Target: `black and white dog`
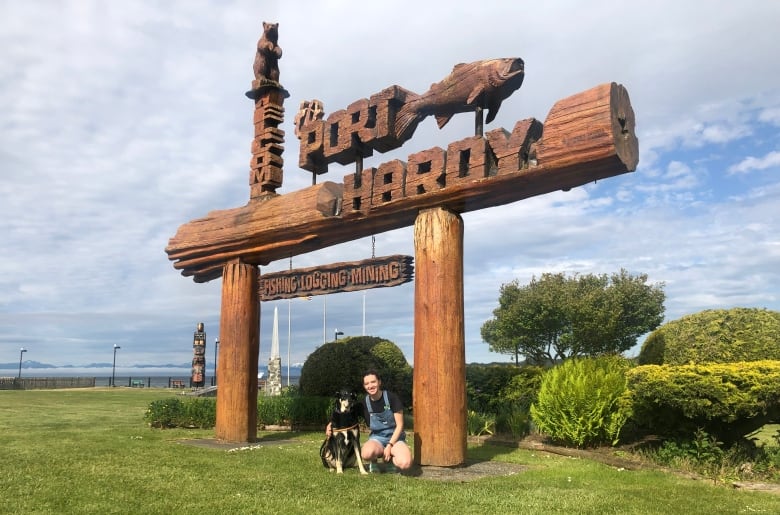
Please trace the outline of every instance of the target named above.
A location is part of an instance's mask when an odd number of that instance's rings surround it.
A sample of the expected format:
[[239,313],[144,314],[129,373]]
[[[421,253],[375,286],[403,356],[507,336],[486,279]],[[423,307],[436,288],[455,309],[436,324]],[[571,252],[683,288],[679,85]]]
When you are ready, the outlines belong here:
[[341,391],[336,393],[336,406],[331,415],[331,435],[326,438],[321,447],[320,454],[324,467],[341,474],[344,468],[357,465],[361,474],[368,474],[361,459],[360,434],[356,408],[356,394],[346,391]]

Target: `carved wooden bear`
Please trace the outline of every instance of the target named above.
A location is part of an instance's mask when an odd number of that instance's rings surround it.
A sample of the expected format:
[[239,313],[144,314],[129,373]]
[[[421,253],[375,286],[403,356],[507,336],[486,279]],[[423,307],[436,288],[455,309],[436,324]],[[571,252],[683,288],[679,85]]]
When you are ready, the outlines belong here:
[[263,22],[263,34],[259,40],[257,46],[257,51],[253,68],[256,80],[270,80],[275,82],[279,82],[279,74],[278,61],[282,56],[282,50],[278,45],[278,23],[269,23]]

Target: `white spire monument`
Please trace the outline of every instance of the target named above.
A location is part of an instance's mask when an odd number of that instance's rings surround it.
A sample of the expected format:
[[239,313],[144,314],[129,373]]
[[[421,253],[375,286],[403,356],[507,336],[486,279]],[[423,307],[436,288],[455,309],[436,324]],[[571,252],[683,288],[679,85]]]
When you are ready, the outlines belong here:
[[281,380],[281,358],[279,352],[278,319],[278,309],[275,305],[274,310],[274,317],[272,335],[271,353],[268,365],[268,378],[266,384],[266,395],[276,396],[281,394],[282,381]]

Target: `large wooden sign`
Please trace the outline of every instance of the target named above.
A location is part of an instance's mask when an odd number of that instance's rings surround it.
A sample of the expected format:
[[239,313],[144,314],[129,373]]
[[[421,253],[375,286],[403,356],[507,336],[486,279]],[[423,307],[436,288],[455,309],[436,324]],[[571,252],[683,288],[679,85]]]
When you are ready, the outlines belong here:
[[260,265],[390,230],[412,225],[421,209],[441,207],[460,213],[491,207],[558,190],[564,190],[633,170],[638,162],[638,143],[634,130],[634,114],[625,88],[615,83],[607,83],[556,102],[544,124],[534,119],[518,120],[511,133],[501,128],[489,131],[483,136],[471,136],[449,144],[446,149],[436,147],[409,155],[407,161],[395,160],[345,176],[343,183],[326,182],[282,195],[272,194],[253,200],[243,207],[209,212],[205,217],[181,226],[165,250],[175,267],[199,283],[221,277],[225,263],[238,258],[245,262]]
[[[239,443],[256,439],[260,301],[396,284],[411,279],[411,257],[393,255],[385,265],[371,262],[345,263],[259,276],[258,266],[401,227],[414,226],[415,263],[414,322],[414,460],[421,465],[451,466],[463,464],[466,454],[466,412],[462,213],[508,203],[633,171],[639,162],[634,115],[626,89],[617,83],[605,83],[556,102],[543,123],[531,118],[517,121],[510,132],[502,128],[483,131],[483,111],[489,124],[504,100],[523,85],[524,60],[514,57],[457,64],[447,76],[420,95],[395,85],[326,115],[319,100],[302,101],[294,125],[300,144],[298,166],[312,174],[313,186],[283,194],[276,193],[283,181],[284,99],[290,95],[279,83],[278,61],[282,56],[276,23],[263,23],[263,34],[257,44],[252,89],[245,95],[254,101],[254,129],[249,170],[249,202],[241,207],[215,211],[181,226],[165,249],[175,268],[200,283],[222,277],[216,438]],[[475,132],[456,141],[373,166],[363,167],[365,157],[402,146],[426,117],[433,116],[441,128],[456,114],[474,112]],[[355,164],[355,172],[344,176],[342,182],[315,182],[331,163]]]
[[261,301],[266,301],[362,290],[375,288],[397,286],[411,281],[413,274],[413,256],[394,255],[353,262],[344,262],[309,268],[298,269],[262,275],[259,278],[258,292]]

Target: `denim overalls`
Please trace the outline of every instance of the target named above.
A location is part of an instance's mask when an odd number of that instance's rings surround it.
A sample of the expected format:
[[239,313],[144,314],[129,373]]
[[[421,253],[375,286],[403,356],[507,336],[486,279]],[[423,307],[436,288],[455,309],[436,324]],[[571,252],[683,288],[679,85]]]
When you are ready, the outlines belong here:
[[[369,438],[379,441],[385,447],[392,436],[396,426],[394,414],[391,409],[386,389],[383,391],[384,411],[376,413],[372,411],[371,400],[368,394],[365,401],[370,420],[369,427],[371,431]],[[405,431],[399,437],[399,441],[405,441]]]

